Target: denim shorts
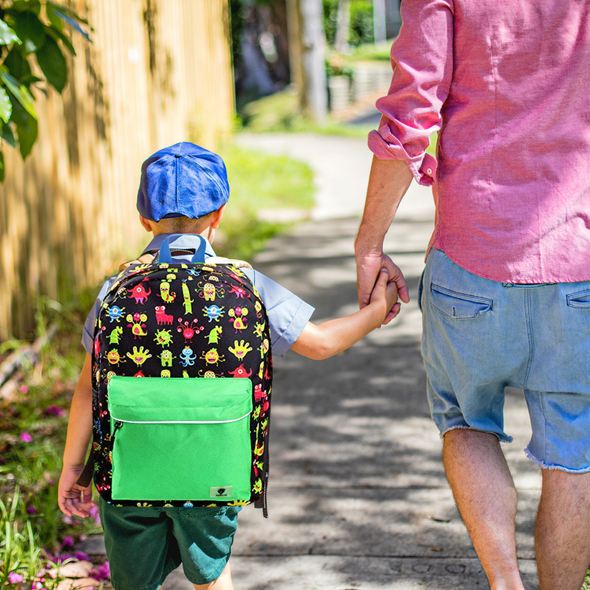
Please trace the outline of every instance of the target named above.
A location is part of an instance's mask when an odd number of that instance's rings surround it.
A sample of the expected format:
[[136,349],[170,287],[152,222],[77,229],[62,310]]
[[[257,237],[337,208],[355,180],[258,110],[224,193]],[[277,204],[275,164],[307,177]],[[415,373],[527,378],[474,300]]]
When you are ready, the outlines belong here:
[[135,507],[115,507],[100,498],[99,503],[101,521],[105,535],[105,544],[111,572],[111,582],[114,590],[157,590],[168,574],[182,563],[185,576],[194,584],[207,584],[217,579],[223,571],[230,557],[233,540],[237,527],[237,516],[242,507],[230,506],[218,508],[196,507],[185,508]]
[[442,251],[433,249],[429,254],[420,285],[419,301],[423,314],[422,353],[427,373],[427,391],[432,416],[442,435],[452,429],[467,428],[494,434],[504,443],[512,440],[504,431],[503,411],[505,386],[524,389],[533,433],[526,451],[527,456],[542,467],[576,473],[590,472],[590,282],[543,284],[515,284],[492,281],[470,273],[453,262]]

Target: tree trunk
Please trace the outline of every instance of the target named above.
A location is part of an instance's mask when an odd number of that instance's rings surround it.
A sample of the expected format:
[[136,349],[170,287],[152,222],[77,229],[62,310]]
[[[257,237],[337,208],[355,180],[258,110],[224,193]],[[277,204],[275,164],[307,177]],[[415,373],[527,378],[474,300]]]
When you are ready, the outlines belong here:
[[323,9],[321,0],[288,0],[289,28],[292,80],[298,89],[302,109],[308,116],[318,123],[325,122],[327,115],[327,91],[325,67],[324,61],[326,44],[323,26]]
[[338,8],[337,23],[336,40],[335,47],[337,51],[342,53],[348,51],[348,43],[350,23],[350,0],[339,0]]
[[373,10],[374,32],[374,40],[375,44],[381,43],[386,41],[386,11],[385,0],[373,0]]

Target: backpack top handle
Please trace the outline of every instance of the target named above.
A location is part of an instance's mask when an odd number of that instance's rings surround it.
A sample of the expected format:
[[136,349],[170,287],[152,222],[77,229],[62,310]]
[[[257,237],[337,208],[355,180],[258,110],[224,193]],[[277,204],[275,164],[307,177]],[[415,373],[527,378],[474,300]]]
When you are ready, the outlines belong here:
[[[160,249],[158,262],[170,264],[174,262],[172,256],[170,248],[170,241],[184,234],[173,234],[163,240]],[[205,260],[205,255],[207,243],[206,239],[199,235],[194,235],[200,239],[200,244],[192,258],[190,263],[203,263]]]

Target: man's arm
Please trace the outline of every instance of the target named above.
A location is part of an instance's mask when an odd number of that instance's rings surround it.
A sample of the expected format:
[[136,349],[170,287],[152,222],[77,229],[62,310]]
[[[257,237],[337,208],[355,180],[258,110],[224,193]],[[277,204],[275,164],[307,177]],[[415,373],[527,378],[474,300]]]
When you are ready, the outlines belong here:
[[397,299],[397,290],[394,282],[388,282],[388,273],[384,269],[379,275],[367,306],[354,314],[328,321],[318,325],[308,322],[291,349],[301,355],[316,360],[326,359],[345,350],[382,324]]
[[58,490],[58,502],[61,510],[68,516],[74,514],[81,517],[89,516],[87,510],[94,505],[92,501],[92,482],[85,488],[76,483],[84,468],[87,453],[92,433],[92,364],[91,355],[87,354],[74,394],[70,410],[66,443],[64,454],[63,467]]
[[[404,160],[383,160],[373,157],[363,216],[355,244],[357,267],[357,283],[360,308],[362,309],[369,304],[371,294],[381,268],[386,268],[389,274],[389,280],[395,282],[401,301],[409,303],[409,292],[402,272],[383,251],[383,241],[400,203],[412,180],[412,173]],[[400,304],[396,302],[384,323],[389,323],[399,312]]]

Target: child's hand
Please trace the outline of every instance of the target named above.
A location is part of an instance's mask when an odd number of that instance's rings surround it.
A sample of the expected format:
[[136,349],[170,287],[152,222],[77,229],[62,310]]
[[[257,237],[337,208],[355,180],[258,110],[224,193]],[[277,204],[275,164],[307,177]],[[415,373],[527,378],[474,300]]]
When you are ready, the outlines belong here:
[[58,490],[58,504],[63,513],[69,516],[75,515],[84,518],[89,516],[88,510],[96,504],[92,500],[92,482],[86,487],[81,486],[76,483],[82,472],[82,469],[64,467],[60,478]]
[[389,275],[387,269],[382,268],[380,272],[370,297],[370,304],[378,304],[382,305],[383,316],[382,325],[386,325],[399,314],[400,307],[398,300],[398,291],[395,281],[388,282]]

